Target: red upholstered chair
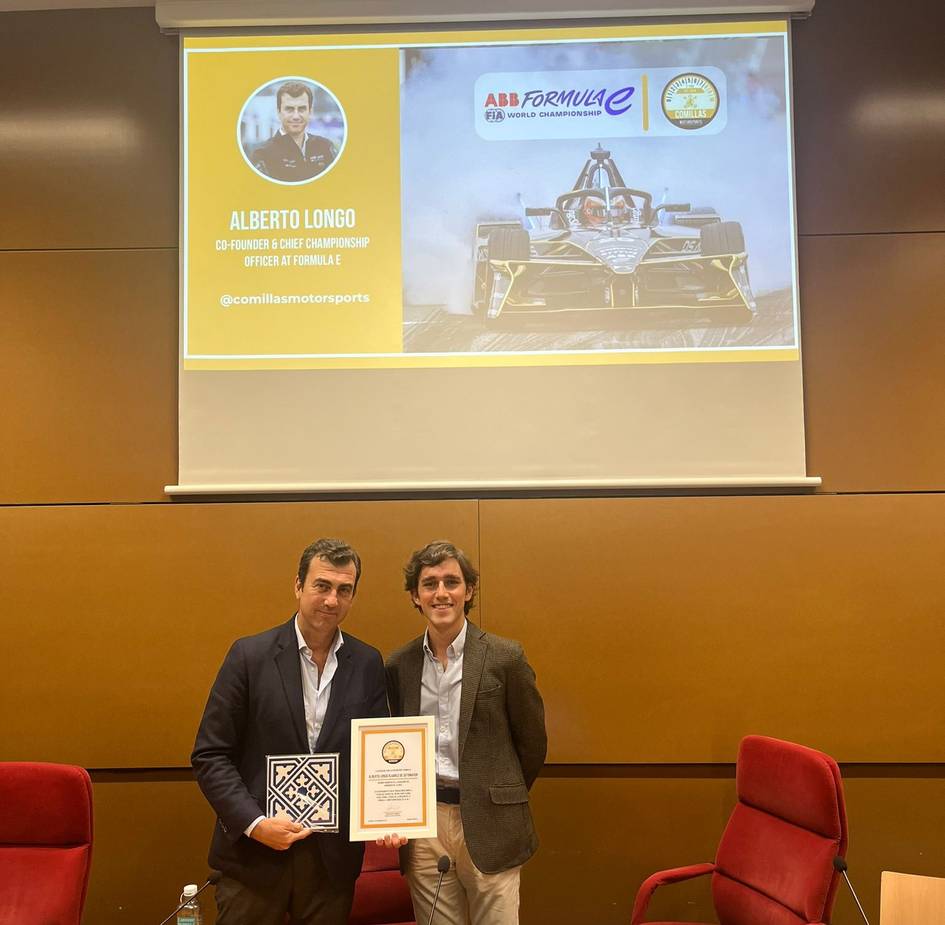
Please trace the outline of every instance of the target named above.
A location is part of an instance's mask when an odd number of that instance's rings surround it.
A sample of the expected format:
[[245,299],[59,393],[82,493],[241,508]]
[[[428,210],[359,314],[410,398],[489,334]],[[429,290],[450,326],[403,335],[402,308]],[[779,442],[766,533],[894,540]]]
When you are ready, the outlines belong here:
[[0,925],[24,925],[28,923],[47,925],[78,925],[86,896],[92,849],[92,803],[90,778],[84,769],[65,765],[19,762],[0,764]]
[[413,925],[415,918],[409,889],[399,870],[398,849],[377,846],[371,842],[367,842],[361,874],[356,883],[353,906],[349,918],[349,925]]
[[651,897],[659,886],[711,874],[713,902],[720,925],[803,925],[829,922],[839,876],[833,867],[833,857],[846,855],[847,829],[842,783],[836,761],[821,752],[792,743],[761,736],[748,736],[741,742],[736,770],[737,802],[720,841],[715,863],[705,863],[658,872],[649,877],[638,890],[630,925],[643,924]]

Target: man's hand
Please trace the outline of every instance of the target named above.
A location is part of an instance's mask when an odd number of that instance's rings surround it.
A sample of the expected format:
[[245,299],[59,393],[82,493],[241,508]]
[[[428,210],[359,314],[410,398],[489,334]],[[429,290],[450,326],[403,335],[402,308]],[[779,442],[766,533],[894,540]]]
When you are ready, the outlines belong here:
[[408,839],[404,836],[400,836],[396,833],[391,833],[376,839],[376,845],[383,847],[391,847],[398,848],[408,843]]
[[293,843],[309,836],[313,830],[292,821],[284,811],[280,811],[274,817],[261,820],[253,829],[250,837],[275,850],[286,851]]

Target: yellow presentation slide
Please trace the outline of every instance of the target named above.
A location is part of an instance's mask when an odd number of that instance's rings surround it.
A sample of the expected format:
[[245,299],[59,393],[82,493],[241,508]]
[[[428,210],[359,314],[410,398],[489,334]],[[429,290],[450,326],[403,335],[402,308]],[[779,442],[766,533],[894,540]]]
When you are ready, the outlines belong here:
[[185,370],[328,369],[776,361],[798,359],[798,319],[787,22],[314,36],[190,37],[182,39],[182,360]]

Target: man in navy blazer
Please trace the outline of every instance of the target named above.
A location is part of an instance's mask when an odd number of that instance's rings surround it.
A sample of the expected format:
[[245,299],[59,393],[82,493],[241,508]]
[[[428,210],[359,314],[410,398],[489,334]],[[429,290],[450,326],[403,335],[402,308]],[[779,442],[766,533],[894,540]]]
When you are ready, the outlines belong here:
[[[345,925],[363,855],[363,844],[348,841],[351,718],[388,716],[383,660],[378,651],[339,629],[353,601],[362,569],[357,553],[344,541],[320,538],[303,551],[294,585],[299,610],[288,622],[257,635],[237,640],[229,651],[213,685],[196,738],[192,759],[199,786],[218,816],[209,853],[209,864],[224,873],[216,888],[219,925],[283,925],[287,912],[293,924]],[[339,834],[315,833],[284,816],[266,817],[266,755],[311,753],[339,753]]]

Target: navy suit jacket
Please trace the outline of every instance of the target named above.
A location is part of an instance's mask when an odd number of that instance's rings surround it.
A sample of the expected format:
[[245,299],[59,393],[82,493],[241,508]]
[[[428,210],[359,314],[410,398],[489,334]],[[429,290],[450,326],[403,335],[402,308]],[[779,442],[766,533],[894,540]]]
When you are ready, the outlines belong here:
[[309,753],[305,723],[300,658],[293,619],[261,634],[237,640],[231,647],[211,689],[191,758],[199,786],[218,816],[208,857],[210,866],[246,884],[263,887],[276,882],[293,851],[319,851],[326,868],[332,877],[353,882],[361,868],[364,845],[348,841],[351,718],[388,716],[384,667],[380,652],[345,632],[326,713],[314,752],[339,752],[339,834],[312,834],[284,852],[274,850],[242,834],[248,825],[266,810],[266,755]]

